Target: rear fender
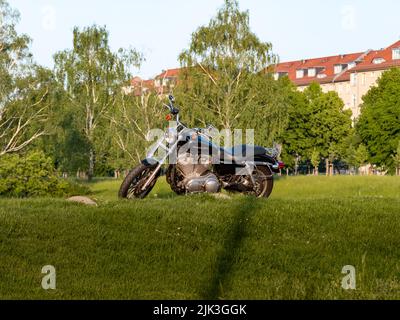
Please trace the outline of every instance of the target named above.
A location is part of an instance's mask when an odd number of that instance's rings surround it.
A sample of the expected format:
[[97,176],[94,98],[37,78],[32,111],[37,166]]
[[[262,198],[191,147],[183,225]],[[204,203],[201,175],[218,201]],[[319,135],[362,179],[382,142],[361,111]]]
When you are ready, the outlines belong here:
[[260,155],[262,156],[257,156],[255,159],[255,164],[258,165],[264,166],[268,166],[272,172],[277,173],[279,173],[280,172],[279,163],[276,159],[267,155]]

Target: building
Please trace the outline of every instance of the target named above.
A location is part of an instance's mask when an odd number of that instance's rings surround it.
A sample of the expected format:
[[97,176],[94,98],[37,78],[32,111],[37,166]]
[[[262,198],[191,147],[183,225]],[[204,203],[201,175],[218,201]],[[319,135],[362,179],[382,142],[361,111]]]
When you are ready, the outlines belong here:
[[180,68],[174,68],[176,69],[171,69],[163,70],[162,73],[156,76],[154,81],[156,90],[158,94],[162,95],[165,94],[169,94],[174,88],[177,84],[179,75],[181,70]]
[[123,92],[128,95],[128,94],[132,94],[136,96],[141,96],[147,93],[151,92],[155,89],[154,80],[150,79],[151,80],[144,80],[139,77],[134,77],[131,81],[129,86],[123,87]]
[[357,118],[360,114],[360,106],[362,102],[362,98],[377,81],[383,72],[391,68],[400,66],[400,40],[390,46],[380,50],[369,50],[362,52],[347,54],[343,54],[334,56],[288,62],[283,62],[276,65],[274,69],[274,75],[277,80],[280,77],[287,76],[300,90],[304,90],[310,83],[316,82],[320,84],[324,92],[333,91],[337,92],[344,102],[346,109],[351,109],[353,114],[353,120]]
[[179,75],[181,69],[177,68],[173,69],[163,70],[161,74],[157,75],[154,79],[144,80],[139,77],[134,77],[131,81],[130,86],[124,87],[123,89],[125,94],[133,94],[136,96],[141,96],[147,93],[153,92],[161,95],[169,94],[177,84]]
[[[320,84],[324,92],[335,91],[343,101],[346,109],[351,109],[353,121],[360,116],[360,106],[362,102],[362,98],[377,81],[383,72],[393,67],[400,67],[400,41],[397,42],[386,48],[378,50],[367,50],[367,51],[319,58],[307,59],[280,63],[273,67],[275,79],[286,76],[302,91],[311,83],[316,82]],[[154,92],[160,95],[165,95],[170,93],[178,83],[178,78],[182,69],[177,68],[173,69],[164,70],[152,80],[143,80],[137,77],[131,80],[131,87],[123,89],[128,93],[133,93],[139,96],[149,92]]]

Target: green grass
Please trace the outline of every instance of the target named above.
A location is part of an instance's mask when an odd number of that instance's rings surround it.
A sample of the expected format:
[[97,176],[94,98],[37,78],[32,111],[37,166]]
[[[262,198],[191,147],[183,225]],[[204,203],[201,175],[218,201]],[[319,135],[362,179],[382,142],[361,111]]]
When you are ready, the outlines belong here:
[[[100,181],[91,185],[98,207],[87,207],[57,199],[0,199],[0,299],[400,299],[400,179],[396,177],[347,177],[291,177],[278,180],[270,200],[262,200],[236,195],[227,200],[205,195],[178,197],[171,193],[164,181],[160,181],[148,199],[141,201],[120,201],[116,197],[120,181]],[[41,287],[41,268],[45,265],[54,265],[57,272],[57,290],[44,291]],[[348,291],[341,289],[342,269],[346,265],[356,266],[357,290]]]

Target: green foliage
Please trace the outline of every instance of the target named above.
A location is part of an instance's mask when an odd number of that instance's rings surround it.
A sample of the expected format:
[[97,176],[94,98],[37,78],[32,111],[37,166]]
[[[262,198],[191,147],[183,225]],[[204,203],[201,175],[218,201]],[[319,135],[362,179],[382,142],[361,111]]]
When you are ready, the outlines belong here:
[[396,150],[396,154],[394,155],[393,156],[394,165],[397,170],[396,172],[399,176],[400,174],[400,139],[398,145],[398,146]]
[[368,160],[368,153],[367,149],[364,144],[360,144],[356,151],[354,155],[354,160],[357,167],[360,167],[366,164]]
[[315,149],[323,158],[327,158],[331,161],[342,158],[344,154],[346,138],[351,135],[352,131],[351,124],[351,111],[345,110],[343,102],[335,92],[323,93],[319,84],[313,83],[303,92],[298,92],[292,95],[292,103],[289,109],[289,116],[288,125],[281,137],[283,144],[283,156],[289,159],[298,156],[303,160],[310,159]]
[[96,156],[101,155],[105,156],[109,151],[111,142],[110,125],[110,116],[114,114],[118,106],[118,101],[123,94],[122,88],[128,84],[132,76],[130,72],[132,68],[139,65],[141,60],[141,55],[134,50],[119,49],[117,53],[112,52],[109,45],[109,34],[105,28],[94,25],[80,30],[76,27],[73,32],[73,49],[60,52],[55,55],[55,73],[59,84],[64,90],[64,115],[71,118],[71,125],[67,129],[72,129],[73,135],[68,137],[68,133],[60,133],[65,145],[66,152],[72,148],[71,143],[77,139],[84,142],[85,151],[75,150],[81,155],[81,159],[87,158],[87,170],[90,179],[93,175],[95,170]]
[[6,0],[0,0],[0,80],[0,113],[4,103],[4,102],[11,98],[10,95],[12,94],[15,84],[15,76],[21,74],[26,66],[31,61],[31,55],[28,49],[30,42],[29,36],[23,35],[19,35],[16,30],[16,25],[19,20],[19,13],[11,8]]
[[366,147],[370,156],[369,159],[373,164],[394,168],[394,156],[400,139],[400,68],[395,68],[388,71],[384,72],[378,81],[376,87],[371,88],[367,94],[363,98],[362,112],[356,126],[357,131]]
[[111,152],[113,155],[111,165],[117,169],[122,169],[131,168],[142,160],[147,149],[155,141],[147,141],[146,137],[148,132],[153,129],[161,129],[169,124],[165,121],[166,109],[162,107],[162,102],[156,94],[151,93],[140,97],[130,96],[121,96],[118,102],[118,106],[115,111],[111,116],[111,126],[110,131],[112,138]]
[[287,95],[294,88],[288,81],[275,82],[270,75],[266,75],[263,70],[276,60],[276,56],[272,52],[272,44],[260,41],[250,29],[249,18],[249,13],[240,11],[237,1],[227,0],[224,5],[210,22],[193,33],[189,48],[181,53],[180,58],[181,64],[184,69],[180,78],[176,93],[178,101],[183,107],[183,114],[190,116],[188,123],[193,126],[204,126],[209,122],[222,129],[256,129],[256,142],[260,144],[271,144],[277,134],[281,132],[286,124],[286,110],[288,106]]
[[311,155],[311,163],[315,169],[316,168],[317,168],[321,160],[320,155],[320,154],[315,148]]
[[220,69],[224,72],[218,73],[218,76],[235,74],[237,78],[243,69],[253,73],[260,71],[270,63],[275,61],[275,56],[271,54],[272,44],[261,42],[255,34],[250,30],[249,15],[248,11],[240,11],[237,0],[225,0],[224,6],[218,11],[216,17],[210,20],[208,26],[203,26],[193,33],[189,49],[183,51],[179,57],[185,66],[195,66],[201,63],[203,67],[210,68],[214,70]]
[[45,125],[51,92],[49,85],[49,80],[52,76],[50,72],[44,68],[34,65],[29,49],[30,39],[25,35],[19,35],[16,30],[16,25],[20,15],[10,7],[6,1],[0,0],[0,116],[0,157],[9,153],[21,151],[45,133]]
[[19,197],[60,196],[65,196],[77,192],[80,194],[87,193],[86,188],[78,186],[72,183],[60,178],[58,174],[55,170],[51,159],[45,156],[43,152],[39,151],[33,151],[24,156],[15,154],[3,156],[0,160],[0,196]]

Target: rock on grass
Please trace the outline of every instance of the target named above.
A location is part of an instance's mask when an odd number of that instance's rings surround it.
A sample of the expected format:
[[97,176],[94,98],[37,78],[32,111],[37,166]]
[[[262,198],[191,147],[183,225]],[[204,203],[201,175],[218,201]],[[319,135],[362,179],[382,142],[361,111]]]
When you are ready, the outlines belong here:
[[75,196],[67,199],[67,201],[79,203],[91,206],[97,206],[97,203],[93,200],[87,197],[81,196]]

